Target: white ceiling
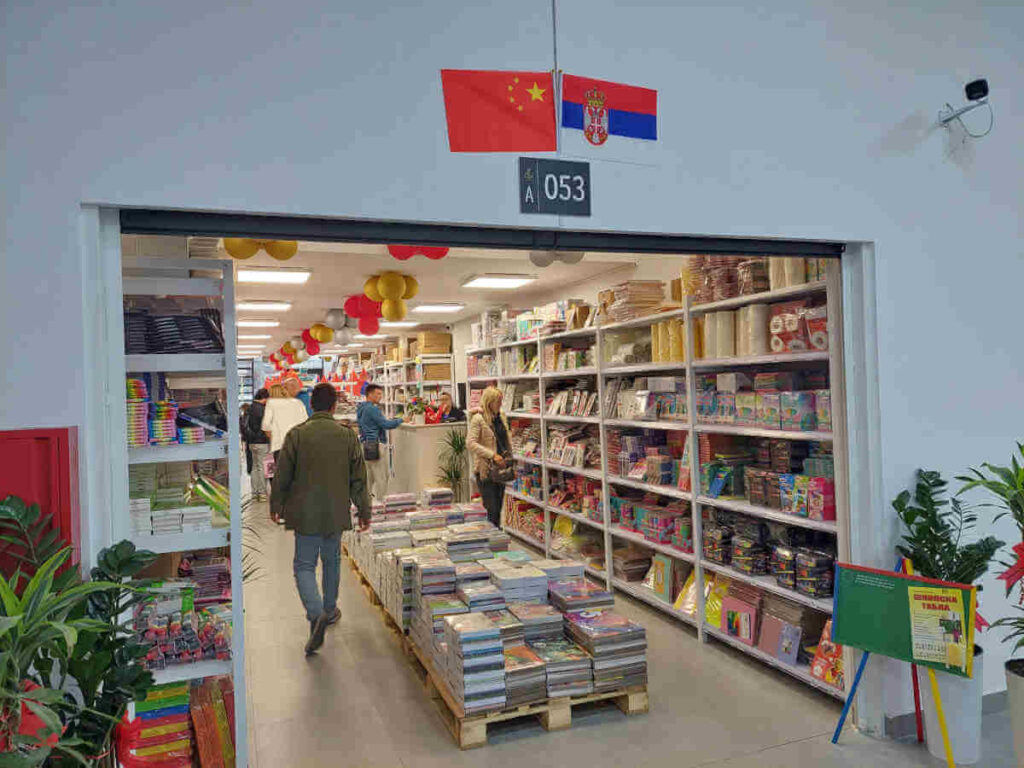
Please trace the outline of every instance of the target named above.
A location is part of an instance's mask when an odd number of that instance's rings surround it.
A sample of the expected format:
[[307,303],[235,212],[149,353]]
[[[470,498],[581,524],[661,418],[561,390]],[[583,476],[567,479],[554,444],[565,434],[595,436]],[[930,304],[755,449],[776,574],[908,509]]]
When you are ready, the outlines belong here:
[[[526,251],[453,248],[445,258],[435,261],[419,255],[401,262],[388,254],[385,245],[312,242],[302,241],[297,255],[287,262],[278,262],[262,251],[249,260],[235,262],[235,267],[300,267],[312,270],[311,278],[302,286],[245,284],[236,283],[236,300],[274,300],[292,302],[292,309],[282,313],[238,312],[238,319],[279,319],[282,325],[275,329],[240,329],[240,334],[270,333],[273,337],[266,341],[266,354],[274,351],[289,338],[323,319],[328,309],[342,306],[348,296],[361,293],[365,280],[372,275],[391,270],[414,276],[420,284],[419,294],[408,303],[410,309],[420,303],[458,302],[467,305],[459,314],[425,315],[410,312],[408,318],[418,320],[424,325],[405,333],[415,333],[423,328],[438,327],[476,316],[486,307],[530,308],[536,300],[556,288],[568,295],[572,285],[636,261],[628,255],[606,254],[587,254],[581,262],[571,265],[558,262],[544,268],[534,267]],[[539,279],[528,287],[514,291],[465,289],[460,285],[468,277],[483,273],[509,273],[534,275]],[[218,256],[229,258],[220,244]],[[262,341],[241,341],[245,344],[258,344]]]

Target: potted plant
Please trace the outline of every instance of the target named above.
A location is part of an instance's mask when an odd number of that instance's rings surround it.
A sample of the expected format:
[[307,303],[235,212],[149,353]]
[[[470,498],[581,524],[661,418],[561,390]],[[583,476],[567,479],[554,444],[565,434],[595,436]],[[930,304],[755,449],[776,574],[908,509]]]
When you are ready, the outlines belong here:
[[[977,583],[987,571],[993,558],[1004,543],[991,536],[967,542],[977,523],[977,514],[959,498],[947,499],[947,483],[938,472],[918,469],[913,495],[906,489],[897,496],[892,505],[906,530],[896,550],[913,565],[914,574],[934,579],[971,585]],[[956,763],[973,765],[980,757],[981,735],[981,710],[983,690],[982,650],[975,644],[973,676],[968,679],[936,671]],[[929,753],[944,760],[945,754],[930,686],[924,686],[924,709]]]
[[[1006,596],[1017,586],[1018,599],[1014,614],[994,622],[992,627],[1004,627],[1010,630],[1002,640],[1015,642],[1011,655],[1024,646],[1024,591],[1024,584],[1018,585],[1024,575],[1024,444],[1017,443],[1017,454],[1012,456],[1009,466],[999,466],[986,463],[979,468],[970,468],[967,475],[957,478],[965,483],[960,493],[976,489],[986,490],[993,500],[985,504],[1002,510],[995,519],[1010,515],[1017,527],[1022,540],[1013,546],[1011,558],[1002,564],[1007,568],[998,578],[1006,582]],[[1004,664],[1014,739],[1014,745],[1018,763],[1024,762],[1024,659],[1012,658]]]
[[466,481],[468,474],[467,443],[467,437],[465,429],[457,428],[451,428],[446,433],[442,441],[443,446],[439,456],[440,462],[438,469],[437,482],[452,489],[454,502],[459,503],[465,501],[466,489]]
[[422,426],[425,422],[425,404],[420,398],[415,397],[410,400],[406,406],[405,411],[406,416],[411,418],[411,423]]

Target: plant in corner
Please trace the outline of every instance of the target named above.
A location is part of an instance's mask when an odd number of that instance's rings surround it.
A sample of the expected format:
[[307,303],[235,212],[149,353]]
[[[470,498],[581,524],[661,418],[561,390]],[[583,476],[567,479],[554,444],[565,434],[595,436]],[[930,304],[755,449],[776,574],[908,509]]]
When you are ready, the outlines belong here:
[[464,501],[465,491],[465,483],[468,471],[467,446],[467,436],[465,430],[457,428],[451,428],[446,433],[442,441],[443,446],[439,456],[440,462],[438,469],[437,481],[453,490],[453,500],[457,503]]
[[[957,478],[965,483],[959,493],[979,489],[987,491],[991,499],[985,505],[1002,510],[995,519],[1010,516],[1017,527],[1021,540],[1011,548],[1012,558],[1002,564],[1007,568],[998,578],[1005,581],[1007,597],[1024,576],[1024,444],[1018,442],[1016,454],[1012,455],[1009,465],[1001,466],[985,463],[979,468],[969,468],[967,475]],[[1024,761],[1024,659],[1012,658],[1005,663],[1005,673],[1018,763]],[[1004,642],[1015,641],[1011,655],[1024,646],[1024,608],[1020,607],[1024,599],[1024,584],[1020,585],[1013,615],[1002,618],[992,624],[992,628],[1006,628],[1010,630],[1003,638]]]
[[[913,493],[904,489],[891,504],[906,530],[896,550],[913,565],[915,575],[951,582],[973,585],[984,576],[997,552],[1005,544],[992,536],[973,538],[979,518],[972,508],[959,498],[947,499],[948,484],[938,472],[918,469]],[[966,764],[976,761],[981,754],[982,652],[976,646],[973,677],[969,679],[936,672],[948,721],[955,724],[962,732],[952,739],[955,762]],[[942,740],[938,735],[938,721],[929,687],[925,686],[924,699],[929,752],[941,759],[945,755]]]

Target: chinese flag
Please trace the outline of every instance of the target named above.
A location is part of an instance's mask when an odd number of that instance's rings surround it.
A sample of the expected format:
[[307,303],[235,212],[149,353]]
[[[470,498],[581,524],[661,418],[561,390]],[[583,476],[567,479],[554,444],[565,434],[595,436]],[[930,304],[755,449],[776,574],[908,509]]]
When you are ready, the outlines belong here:
[[450,149],[454,152],[512,152],[556,150],[556,127],[553,83],[551,72],[527,72],[460,70],[441,70]]

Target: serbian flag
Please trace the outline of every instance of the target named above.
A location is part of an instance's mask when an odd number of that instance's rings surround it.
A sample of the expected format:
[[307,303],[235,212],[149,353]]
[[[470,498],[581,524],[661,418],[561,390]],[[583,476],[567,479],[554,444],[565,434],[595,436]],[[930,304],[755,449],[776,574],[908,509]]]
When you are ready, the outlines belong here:
[[551,72],[455,70],[441,70],[450,152],[516,152],[555,151],[557,147],[553,80]]
[[562,127],[581,130],[588,142],[596,146],[604,144],[610,136],[649,140],[657,140],[657,90],[565,74],[562,81]]

